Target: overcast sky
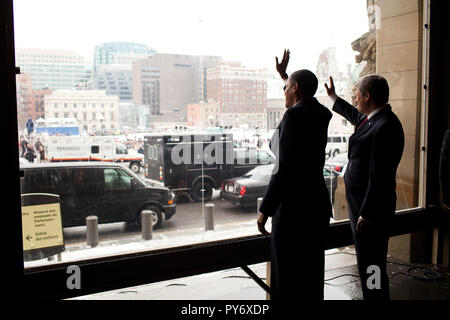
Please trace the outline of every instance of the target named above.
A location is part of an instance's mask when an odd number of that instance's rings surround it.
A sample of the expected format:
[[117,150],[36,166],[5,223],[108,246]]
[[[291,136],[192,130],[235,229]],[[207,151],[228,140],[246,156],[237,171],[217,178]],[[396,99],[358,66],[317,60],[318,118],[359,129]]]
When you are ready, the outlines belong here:
[[229,0],[225,1],[207,0],[76,0],[14,0],[15,38],[16,47],[25,48],[46,48],[75,50],[92,62],[94,46],[104,42],[117,41],[127,41],[143,43],[163,53],[218,55],[228,60],[239,60],[249,67],[266,67],[274,69],[274,56],[281,56],[284,48],[289,48],[291,52],[290,70],[308,68],[314,71],[319,54],[330,46],[335,46],[340,70],[344,72],[346,63],[353,63],[355,54],[350,47],[351,42],[368,30],[366,7],[366,0],[302,0]]

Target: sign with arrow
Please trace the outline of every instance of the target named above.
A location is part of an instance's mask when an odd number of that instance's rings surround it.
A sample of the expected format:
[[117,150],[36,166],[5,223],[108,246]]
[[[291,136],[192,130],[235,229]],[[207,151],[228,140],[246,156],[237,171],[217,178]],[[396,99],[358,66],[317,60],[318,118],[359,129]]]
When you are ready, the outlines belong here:
[[64,242],[60,209],[59,196],[50,194],[24,194],[22,197],[22,225],[24,261],[40,259],[56,254],[64,250]]

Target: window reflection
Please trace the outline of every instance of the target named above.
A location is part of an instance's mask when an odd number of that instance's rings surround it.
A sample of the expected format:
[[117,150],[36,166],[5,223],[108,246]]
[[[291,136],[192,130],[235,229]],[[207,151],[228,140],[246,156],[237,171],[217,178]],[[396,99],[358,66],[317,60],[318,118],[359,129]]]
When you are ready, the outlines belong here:
[[[185,27],[181,38],[159,18],[173,14],[173,7],[191,10],[181,1],[168,1],[164,5],[149,1],[150,10],[141,3],[131,1],[129,7],[135,14],[134,20],[139,21],[140,12],[154,12],[158,25],[146,25],[149,30],[161,30],[151,39],[148,32],[136,41],[107,41],[112,38],[98,28],[100,17],[85,22],[96,34],[96,39],[86,32],[84,41],[71,44],[55,43],[43,31],[32,41],[25,35],[41,24],[32,22],[37,17],[42,21],[46,12],[66,12],[59,3],[50,1],[32,2],[17,0],[15,4],[16,60],[22,72],[17,77],[17,105],[22,169],[21,194],[44,193],[59,195],[66,248],[62,259],[82,259],[85,251],[86,216],[99,216],[100,247],[112,249],[96,252],[97,256],[123,252],[148,250],[256,234],[257,200],[263,196],[275,158],[269,147],[270,140],[285,111],[283,82],[275,72],[273,57],[281,53],[284,46],[290,46],[292,54],[291,69],[309,68],[319,77],[318,101],[331,110],[332,105],[322,86],[332,74],[338,95],[352,102],[355,81],[366,72],[384,72],[391,86],[391,103],[406,129],[407,145],[398,174],[397,209],[415,207],[418,203],[418,120],[409,116],[407,110],[420,108],[420,101],[410,101],[418,96],[416,82],[409,84],[414,69],[416,78],[420,70],[401,65],[397,59],[381,58],[376,71],[374,38],[383,51],[397,43],[385,33],[397,32],[400,40],[402,28],[386,30],[391,24],[378,24],[379,38],[375,37],[374,13],[382,21],[393,18],[381,7],[373,11],[364,0],[342,1],[337,8],[328,1],[295,2],[300,12],[308,12],[311,26],[338,13],[344,18],[333,26],[334,34],[318,29],[315,39],[306,33],[304,42],[310,43],[311,51],[286,34],[285,24],[269,23],[277,14],[273,5],[259,4],[259,14],[255,15],[246,3],[231,25],[215,13],[220,1],[208,1],[195,11],[205,15],[201,23],[179,18]],[[335,113],[330,124],[325,166],[323,173],[333,207],[333,222],[349,219],[343,177],[347,164],[348,140],[354,128]],[[69,135],[83,138],[84,154],[60,146],[58,157],[53,155],[52,141]],[[142,241],[140,215],[145,209],[154,211],[155,234],[151,241]],[[215,224],[214,233],[204,231],[204,205],[214,203]],[[125,19],[123,13],[108,1],[110,21]],[[106,151],[101,143],[88,145],[90,137],[109,139],[115,144]],[[260,34],[248,35],[248,19],[261,28]],[[223,25],[229,25],[235,37],[233,44],[221,45],[229,36]],[[189,157],[192,165],[174,164],[174,148],[179,158]],[[122,38],[137,33],[139,28],[131,21]],[[70,36],[74,24],[68,20],[59,27]],[[75,10],[99,5],[81,1]],[[175,148],[193,142],[192,149]],[[410,54],[416,58],[419,50],[412,48]],[[212,147],[220,141],[223,151]],[[229,137],[229,143],[221,142],[222,137]],[[35,127],[26,126],[30,118]],[[44,260],[27,264],[50,263]],[[418,20],[409,29],[417,29]],[[250,38],[255,49],[248,47]],[[40,13],[32,17],[26,12]],[[212,39],[205,47],[205,39]],[[330,10],[324,15],[324,6]]]

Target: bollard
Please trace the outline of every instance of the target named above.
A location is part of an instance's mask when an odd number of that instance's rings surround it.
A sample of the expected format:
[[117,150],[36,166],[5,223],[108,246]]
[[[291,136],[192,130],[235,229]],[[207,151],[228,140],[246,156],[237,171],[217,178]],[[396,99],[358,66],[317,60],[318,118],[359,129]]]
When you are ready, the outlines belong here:
[[98,244],[98,217],[96,216],[88,216],[87,218],[86,216],[87,236],[87,245],[91,247],[96,247]]
[[150,210],[143,210],[141,213],[141,221],[142,237],[144,240],[148,240],[152,239],[153,227],[153,218],[154,212]]
[[211,203],[207,203],[206,205],[205,203],[205,213],[204,217],[205,231],[214,231],[214,218],[215,208],[215,204]]

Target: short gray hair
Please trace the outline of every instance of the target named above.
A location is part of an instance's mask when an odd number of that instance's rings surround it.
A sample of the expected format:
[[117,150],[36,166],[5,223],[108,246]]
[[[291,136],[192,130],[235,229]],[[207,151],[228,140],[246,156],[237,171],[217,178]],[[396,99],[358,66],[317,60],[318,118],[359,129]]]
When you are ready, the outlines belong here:
[[369,93],[371,98],[374,102],[378,104],[387,103],[389,99],[389,87],[386,79],[379,75],[373,74],[362,77],[358,82],[357,85],[358,90],[363,94]]

